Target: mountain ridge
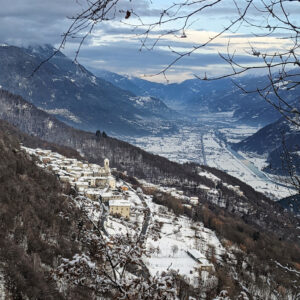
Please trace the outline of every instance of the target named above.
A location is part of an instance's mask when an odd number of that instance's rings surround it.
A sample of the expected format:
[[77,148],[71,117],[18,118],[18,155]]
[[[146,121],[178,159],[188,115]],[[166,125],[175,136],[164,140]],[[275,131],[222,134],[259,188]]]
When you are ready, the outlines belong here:
[[[20,95],[41,109],[55,115],[61,120],[74,127],[91,131],[104,130],[112,134],[148,134],[154,130],[175,130],[175,126],[170,120],[176,113],[170,109],[159,99],[139,97],[128,91],[123,90],[104,80],[96,77],[82,66],[74,63],[63,54],[59,52],[47,62],[46,58],[50,58],[55,50],[51,45],[23,48],[13,46],[0,47],[0,84],[2,88]],[[34,69],[43,62],[43,64],[33,73]]]
[[291,121],[285,120],[287,119],[283,117],[278,120],[264,127],[254,134],[240,142],[232,145],[233,149],[239,151],[255,153],[259,155],[263,155],[267,157],[267,162],[269,165],[265,170],[274,173],[285,174],[289,177],[289,172],[287,163],[294,166],[296,173],[300,173],[300,158],[299,154],[300,146],[300,132],[296,125],[292,124]]
[[[95,70],[94,72],[106,80],[120,87],[127,86],[129,90],[139,95],[146,95],[158,97],[166,102],[170,107],[178,110],[183,113],[194,116],[198,116],[202,113],[209,112],[215,113],[220,112],[233,112],[233,116],[236,122],[258,126],[265,126],[270,123],[275,122],[281,115],[275,108],[266,101],[257,93],[245,93],[237,86],[250,90],[256,91],[258,86],[262,87],[266,85],[268,80],[265,76],[251,77],[249,76],[237,78],[225,78],[218,80],[210,81],[206,81],[198,79],[189,79],[179,83],[164,84],[153,82],[138,78],[125,76],[103,70],[99,71]],[[288,91],[291,95],[285,94],[286,100],[293,105],[298,104],[292,97],[298,93],[298,89]]]

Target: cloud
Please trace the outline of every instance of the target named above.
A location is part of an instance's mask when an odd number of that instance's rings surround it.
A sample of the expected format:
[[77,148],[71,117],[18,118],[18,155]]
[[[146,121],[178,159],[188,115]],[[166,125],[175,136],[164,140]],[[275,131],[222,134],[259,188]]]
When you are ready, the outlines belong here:
[[70,21],[66,18],[75,14],[79,7],[73,0],[54,0],[48,1],[26,0],[17,0],[11,1],[1,0],[0,23],[0,40],[9,44],[26,45],[34,43],[56,43],[61,39],[61,35],[67,28]]
[[[179,52],[185,52],[204,42],[216,33],[218,28],[236,12],[236,8],[224,1],[212,9],[208,9],[201,19],[186,31],[187,38],[180,38],[181,32],[171,35],[163,36],[157,44],[153,51],[139,51],[141,44],[141,39],[146,27],[132,27],[116,21],[124,18],[124,11],[132,9],[146,21],[151,23],[158,18],[164,5],[172,5],[173,1],[169,0],[122,0],[116,8],[116,20],[112,22],[106,22],[99,24],[87,39],[80,53],[79,61],[88,67],[96,69],[106,69],[116,72],[134,75],[151,74],[159,72],[175,58],[175,54],[170,52],[169,47]],[[0,16],[0,43],[5,43],[26,46],[32,44],[41,44],[48,43],[58,46],[62,39],[62,35],[68,28],[72,21],[66,17],[75,16],[86,7],[86,0],[53,0],[49,1],[37,0],[0,0],[1,7]],[[196,72],[223,72],[228,66],[218,56],[218,52],[226,53],[228,37],[231,41],[232,49],[236,49],[238,57],[242,62],[253,63],[255,58],[247,56],[244,51],[245,47],[249,48],[248,41],[264,49],[276,49],[284,46],[285,40],[277,40],[277,36],[259,39],[244,33],[234,33],[217,39],[204,48],[190,56],[179,61],[169,73],[172,74],[178,72],[177,78],[192,76]],[[171,29],[168,25],[155,28],[148,36],[147,45],[150,49],[160,36]],[[72,58],[78,46],[79,40],[69,39],[64,52]],[[133,23],[138,20],[133,17],[127,21]]]
[[[75,16],[86,8],[87,2],[84,0],[74,1],[76,0],[53,0],[49,1],[39,0],[0,0],[1,7],[0,14],[0,40],[11,44],[26,45],[33,43],[49,43],[54,44],[60,42],[62,34],[66,32],[71,23],[70,17]],[[140,15],[150,16],[158,13],[157,9],[151,9],[146,0],[135,1],[135,9]],[[116,19],[124,18],[124,13],[119,12],[122,10],[132,9],[133,4],[130,0],[121,1],[116,7]]]
[[[159,47],[151,51],[139,51],[136,44],[130,40],[120,43],[116,41],[109,44],[103,45],[88,46],[82,48],[79,58],[79,62],[96,73],[103,69],[122,74],[130,74],[142,77],[147,74],[146,79],[154,81],[165,81],[164,76],[150,76],[160,72],[177,57],[175,54]],[[167,76],[170,81],[180,81],[194,77],[194,74],[203,76],[205,72],[211,75],[216,75],[229,70],[228,65],[217,53],[213,52],[210,53],[205,52],[198,53],[182,59],[171,69],[167,72]],[[260,62],[257,58],[246,55],[239,55],[235,57],[239,63],[251,64]]]

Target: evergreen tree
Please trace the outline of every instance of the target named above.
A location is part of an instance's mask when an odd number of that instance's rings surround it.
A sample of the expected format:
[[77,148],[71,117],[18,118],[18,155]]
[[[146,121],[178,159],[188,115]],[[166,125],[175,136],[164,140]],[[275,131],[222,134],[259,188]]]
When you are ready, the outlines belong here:
[[101,135],[101,131],[99,129],[98,131],[97,129],[96,134],[97,139],[100,139]]

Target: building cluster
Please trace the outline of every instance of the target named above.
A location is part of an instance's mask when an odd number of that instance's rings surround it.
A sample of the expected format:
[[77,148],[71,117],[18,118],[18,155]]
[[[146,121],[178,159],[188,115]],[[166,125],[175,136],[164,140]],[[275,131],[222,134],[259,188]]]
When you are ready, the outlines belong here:
[[[199,201],[199,197],[195,196],[186,196],[183,191],[177,189],[173,187],[166,187],[150,183],[143,180],[139,180],[140,184],[142,184],[143,188],[148,191],[148,192],[153,194],[153,193],[158,191],[171,195],[171,196],[180,200],[184,203],[188,203],[194,205],[198,205]],[[203,190],[209,190],[211,189],[204,186],[199,187]]]
[[26,152],[37,157],[39,160],[39,166],[55,173],[59,178],[61,182],[68,183],[77,190],[78,193],[94,201],[100,201],[108,205],[110,214],[117,215],[128,218],[130,217],[130,203],[127,199],[127,195],[126,194],[128,189],[126,186],[116,187],[116,181],[114,176],[112,176],[109,164],[109,160],[105,158],[103,167],[96,164],[92,164],[85,162],[83,162],[73,158],[67,158],[57,153],[52,152],[51,150],[38,149],[33,149],[25,147],[22,147]]

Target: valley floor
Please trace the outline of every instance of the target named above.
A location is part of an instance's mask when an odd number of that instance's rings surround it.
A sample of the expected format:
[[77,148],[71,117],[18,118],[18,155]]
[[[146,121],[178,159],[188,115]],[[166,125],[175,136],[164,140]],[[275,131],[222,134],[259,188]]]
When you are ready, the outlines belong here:
[[295,194],[289,186],[285,179],[274,177],[261,170],[266,164],[266,160],[262,157],[247,153],[238,153],[231,149],[229,143],[238,142],[256,132],[260,128],[243,125],[235,125],[230,120],[230,116],[225,116],[225,118],[216,117],[216,122],[214,122],[214,116],[207,116],[196,124],[186,124],[181,126],[178,133],[160,136],[130,137],[125,137],[125,140],[150,152],[156,154],[163,156],[169,159],[180,163],[193,162],[220,169],[237,178],[245,182],[258,191],[262,192],[275,200]]

